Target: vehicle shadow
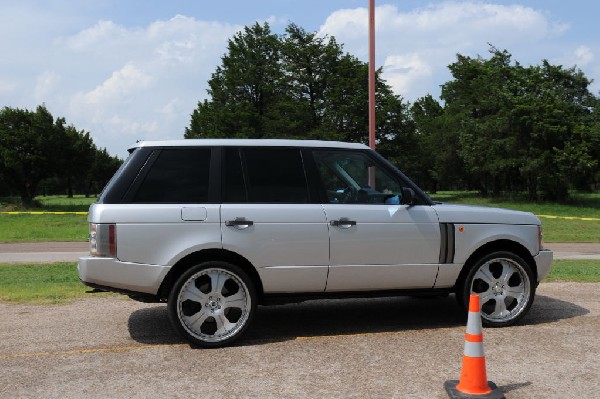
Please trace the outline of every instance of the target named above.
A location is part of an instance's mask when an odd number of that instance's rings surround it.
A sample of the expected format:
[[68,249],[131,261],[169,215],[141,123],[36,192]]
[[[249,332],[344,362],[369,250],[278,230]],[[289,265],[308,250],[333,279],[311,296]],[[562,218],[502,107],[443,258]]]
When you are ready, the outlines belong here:
[[[448,297],[438,297],[428,298],[406,297],[307,301],[302,303],[275,306],[259,307],[252,323],[245,335],[236,345],[241,346],[292,340],[302,337],[333,336],[383,333],[457,327],[464,326],[467,318],[456,305],[454,295]],[[159,305],[138,310],[132,313],[128,322],[130,336],[136,341],[145,344],[176,344],[185,342],[170,324],[166,306]],[[548,323],[579,316],[590,312],[586,309],[571,303],[544,296],[537,296],[530,312],[518,325],[534,325]]]
[[130,316],[128,320],[128,328],[131,338],[140,343],[151,345],[170,344],[177,344],[186,342],[177,332],[173,327],[169,319],[166,304],[162,304],[151,307],[147,307],[134,311]]
[[566,319],[582,316],[589,313],[589,310],[573,303],[541,295],[536,295],[533,305],[528,314],[521,321],[518,325],[534,325],[550,323]]

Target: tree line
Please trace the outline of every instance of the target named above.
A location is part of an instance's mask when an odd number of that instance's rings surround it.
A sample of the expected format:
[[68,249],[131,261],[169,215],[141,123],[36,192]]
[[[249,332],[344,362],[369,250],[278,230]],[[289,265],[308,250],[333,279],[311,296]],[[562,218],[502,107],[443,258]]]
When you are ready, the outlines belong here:
[[[428,94],[411,104],[396,94],[383,78],[381,68],[376,72],[376,130],[377,150],[427,190],[479,190],[483,196],[525,192],[530,199],[566,200],[571,189],[592,190],[600,184],[600,98],[589,92],[590,81],[579,68],[554,65],[545,60],[540,65],[524,66],[513,60],[510,52],[489,46],[489,58],[458,55],[456,61],[448,66],[453,78],[442,86],[440,101]],[[368,64],[345,52],[333,37],[319,36],[291,23],[282,35],[272,33],[268,24],[256,23],[235,34],[228,42],[227,51],[208,82],[210,99],[199,102],[184,133],[184,138],[295,138],[368,142]],[[89,195],[98,193],[122,162],[94,144],[89,133],[67,124],[64,118],[54,118],[42,104],[34,111],[6,107],[0,110],[0,195],[19,195],[25,204],[31,204],[36,194],[77,193]]]
[[34,204],[34,197],[39,194],[65,194],[72,198],[74,192],[88,196],[99,192],[122,163],[121,159],[109,155],[105,148],[97,148],[88,132],[78,130],[72,125],[67,125],[64,118],[54,118],[44,105],[39,105],[35,111],[6,107],[0,110],[0,195],[5,196],[19,195],[24,205],[30,206]]
[[[489,46],[489,58],[459,55],[449,67],[453,79],[442,85],[440,102],[428,94],[411,104],[395,94],[381,76],[381,68],[376,73],[376,149],[427,190],[454,189],[478,190],[483,194],[526,193],[530,199],[566,200],[570,189],[590,190],[598,186],[600,175],[598,164],[600,157],[600,99],[589,91],[590,81],[579,69],[553,65],[544,59],[541,65],[525,66],[513,61],[510,52]],[[302,138],[368,142],[368,65],[343,50],[333,37],[321,37],[291,23],[282,36],[272,33],[268,24],[256,23],[235,34],[228,42],[227,51],[209,81],[209,99],[199,102],[185,131],[185,138],[239,137],[250,138]]]

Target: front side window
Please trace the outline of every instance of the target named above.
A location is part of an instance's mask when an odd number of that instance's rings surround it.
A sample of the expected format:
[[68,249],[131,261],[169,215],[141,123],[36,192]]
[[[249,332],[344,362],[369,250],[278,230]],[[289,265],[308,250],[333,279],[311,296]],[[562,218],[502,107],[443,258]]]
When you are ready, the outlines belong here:
[[314,156],[322,183],[326,192],[329,203],[379,204],[400,204],[402,196],[402,185],[398,178],[390,173],[377,163],[364,152],[356,151],[335,151],[319,150],[314,152]]
[[208,203],[210,159],[211,148],[192,148],[190,149],[165,149],[161,151],[133,198],[132,202],[137,203]]
[[224,202],[277,203],[307,203],[309,199],[308,190],[302,156],[300,149],[272,148],[227,148],[226,153],[224,196]]

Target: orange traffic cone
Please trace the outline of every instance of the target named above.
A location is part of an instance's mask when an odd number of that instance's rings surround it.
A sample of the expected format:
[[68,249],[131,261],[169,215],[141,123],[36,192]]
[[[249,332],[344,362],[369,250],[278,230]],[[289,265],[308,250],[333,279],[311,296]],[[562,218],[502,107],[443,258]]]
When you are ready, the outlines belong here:
[[473,293],[470,297],[468,318],[464,352],[460,381],[453,380],[445,382],[444,386],[450,398],[481,398],[504,399],[504,395],[502,393],[493,382],[487,380],[485,361],[485,357],[483,347],[483,339],[479,295]]

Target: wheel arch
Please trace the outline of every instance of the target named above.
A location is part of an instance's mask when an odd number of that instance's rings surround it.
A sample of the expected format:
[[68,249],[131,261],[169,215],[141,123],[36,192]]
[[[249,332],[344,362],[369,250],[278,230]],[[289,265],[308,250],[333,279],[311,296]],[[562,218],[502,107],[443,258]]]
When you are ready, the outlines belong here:
[[510,252],[522,258],[529,266],[533,274],[536,282],[537,280],[537,270],[535,260],[526,247],[519,243],[511,240],[502,239],[486,243],[480,247],[470,255],[464,264],[455,283],[455,289],[459,288],[464,281],[468,273],[478,260],[485,256],[494,252],[503,251]]
[[221,261],[230,263],[239,267],[245,272],[252,281],[255,286],[259,304],[263,302],[263,286],[259,275],[255,267],[244,257],[234,252],[222,249],[205,249],[188,255],[177,262],[169,271],[163,280],[158,291],[158,296],[161,301],[166,301],[172,288],[179,277],[191,267],[200,263],[212,261]]

